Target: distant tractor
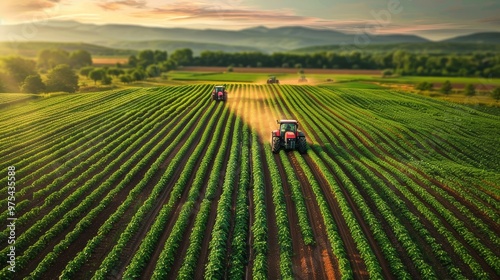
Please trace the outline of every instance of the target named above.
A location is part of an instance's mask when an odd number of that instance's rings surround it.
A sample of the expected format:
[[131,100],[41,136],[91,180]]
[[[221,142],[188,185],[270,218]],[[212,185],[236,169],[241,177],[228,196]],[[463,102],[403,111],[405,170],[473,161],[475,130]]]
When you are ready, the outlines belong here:
[[272,76],[268,78],[267,83],[268,84],[279,84],[279,80],[274,76]]
[[212,92],[212,99],[216,101],[226,101],[227,99],[227,91],[225,90],[225,86],[215,86]]
[[286,150],[298,150],[302,154],[306,153],[307,148],[307,144],[305,136],[303,132],[298,129],[298,121],[294,120],[276,120],[279,125],[279,129],[272,131],[272,138],[271,140],[273,153],[279,153],[279,150],[282,148]]
[[298,81],[299,83],[306,82],[308,81],[304,75],[302,75],[301,78],[300,77]]

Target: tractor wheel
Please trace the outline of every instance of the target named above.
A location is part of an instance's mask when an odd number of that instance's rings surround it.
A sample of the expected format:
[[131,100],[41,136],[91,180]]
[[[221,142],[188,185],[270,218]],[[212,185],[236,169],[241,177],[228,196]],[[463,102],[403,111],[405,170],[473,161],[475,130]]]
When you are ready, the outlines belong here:
[[304,137],[299,137],[298,151],[302,154],[305,154],[307,150],[307,145],[306,138]]
[[281,146],[280,142],[280,138],[278,137],[273,137],[272,140],[272,152],[275,153],[279,153],[280,147]]

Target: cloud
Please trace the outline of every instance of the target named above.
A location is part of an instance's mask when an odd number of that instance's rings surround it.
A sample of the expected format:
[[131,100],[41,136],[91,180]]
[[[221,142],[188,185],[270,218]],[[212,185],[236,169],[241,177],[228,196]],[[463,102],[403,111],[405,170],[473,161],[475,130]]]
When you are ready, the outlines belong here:
[[120,10],[124,8],[138,8],[143,9],[141,8],[146,8],[146,4],[145,1],[141,0],[117,0],[119,1],[115,1],[97,2],[99,3],[95,4],[104,10],[109,11],[115,11]]
[[500,25],[500,16],[494,16],[490,17],[484,18],[477,20],[477,22],[482,23],[490,24],[495,25]]
[[198,2],[182,3],[178,3],[164,6],[147,9],[130,13],[130,16],[148,19],[158,19],[167,20],[171,23],[183,24],[199,22],[224,24],[234,26],[249,26],[264,25],[270,27],[293,25],[298,26],[305,26],[314,28],[333,29],[352,29],[356,27],[364,26],[367,21],[363,20],[331,20],[313,17],[297,15],[292,9],[268,10],[255,9],[251,7],[246,7],[242,5],[234,6],[226,4],[211,4]]
[[39,11],[53,7],[59,3],[59,0],[21,0],[17,1],[2,1],[1,10],[10,13],[19,13],[34,12]]

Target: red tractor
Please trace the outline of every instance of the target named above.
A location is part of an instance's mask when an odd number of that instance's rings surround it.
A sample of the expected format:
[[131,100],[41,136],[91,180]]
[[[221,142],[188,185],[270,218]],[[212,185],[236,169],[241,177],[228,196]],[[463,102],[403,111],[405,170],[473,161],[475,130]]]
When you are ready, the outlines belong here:
[[279,84],[279,80],[274,76],[272,76],[268,78],[267,83],[268,84]]
[[273,153],[279,153],[279,150],[282,148],[286,150],[298,150],[302,154],[306,153],[307,148],[307,144],[305,136],[303,132],[298,129],[298,122],[295,120],[276,120],[279,125],[279,129],[272,131],[272,138],[271,140]]
[[216,101],[226,101],[227,99],[227,91],[225,90],[225,86],[215,86],[212,92],[212,99]]

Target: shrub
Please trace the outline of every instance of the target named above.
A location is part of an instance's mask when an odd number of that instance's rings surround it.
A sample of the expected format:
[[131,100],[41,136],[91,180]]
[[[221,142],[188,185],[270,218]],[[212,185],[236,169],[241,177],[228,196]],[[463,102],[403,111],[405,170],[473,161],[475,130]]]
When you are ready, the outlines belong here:
[[468,96],[474,96],[476,94],[476,90],[474,85],[472,84],[467,84],[464,90],[465,95]]
[[449,80],[446,80],[442,85],[440,89],[441,92],[445,94],[449,94],[451,92],[452,88],[452,86]]
[[45,91],[46,86],[45,85],[42,81],[41,76],[37,74],[35,75],[30,75],[26,77],[21,87],[21,91],[27,93],[39,93]]

